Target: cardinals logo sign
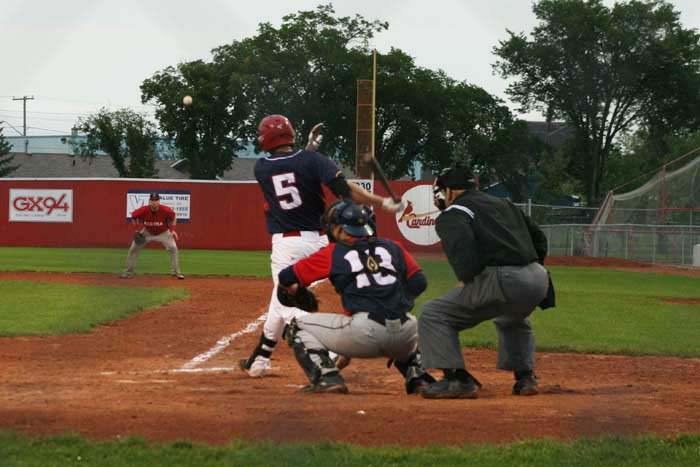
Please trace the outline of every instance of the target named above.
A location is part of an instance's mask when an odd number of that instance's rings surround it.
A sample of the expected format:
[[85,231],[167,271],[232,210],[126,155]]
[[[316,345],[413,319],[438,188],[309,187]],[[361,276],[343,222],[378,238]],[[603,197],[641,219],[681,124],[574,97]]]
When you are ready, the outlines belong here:
[[405,192],[401,199],[406,203],[406,207],[403,211],[396,214],[396,220],[401,234],[408,240],[419,245],[432,245],[438,243],[439,239],[435,230],[435,223],[440,211],[433,205],[433,193],[431,185],[420,185],[412,188]]

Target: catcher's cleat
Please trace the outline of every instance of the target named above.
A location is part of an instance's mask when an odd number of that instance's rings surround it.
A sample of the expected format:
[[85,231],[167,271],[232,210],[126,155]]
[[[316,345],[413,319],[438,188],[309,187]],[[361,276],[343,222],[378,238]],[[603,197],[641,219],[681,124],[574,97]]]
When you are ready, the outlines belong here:
[[337,373],[332,374],[323,375],[316,384],[312,384],[304,387],[299,391],[306,393],[325,393],[346,394],[349,392],[347,387],[344,383],[343,377]]
[[533,374],[529,374],[518,379],[517,380],[513,387],[512,391],[512,395],[529,396],[538,394],[538,381],[537,377]]
[[259,378],[264,377],[267,370],[271,368],[270,359],[265,357],[257,356],[251,364],[247,359],[241,359],[239,362],[239,367],[249,376],[255,378]]
[[335,357],[334,362],[335,365],[338,370],[341,370],[345,368],[350,364],[352,359],[349,357],[343,355],[339,355]]

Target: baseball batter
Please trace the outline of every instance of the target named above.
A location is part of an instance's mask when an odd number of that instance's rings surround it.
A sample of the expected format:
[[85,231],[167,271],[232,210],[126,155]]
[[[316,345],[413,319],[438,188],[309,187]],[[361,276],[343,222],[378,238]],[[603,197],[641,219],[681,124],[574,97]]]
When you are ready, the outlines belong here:
[[133,277],[135,265],[140,252],[146,244],[153,241],[161,243],[167,251],[171,260],[171,274],[181,280],[185,278],[180,270],[177,243],[178,235],[174,229],[177,221],[176,214],[170,207],[160,204],[160,195],[155,192],[149,195],[149,204],[133,211],[131,215],[132,223],[136,225],[143,224],[142,228],[136,232],[128,253],[126,268],[120,277],[125,279]]
[[306,312],[298,309],[281,306],[275,292],[278,275],[282,269],[315,252],[329,243],[321,223],[321,219],[325,206],[322,184],[327,186],[337,197],[345,197],[392,212],[398,211],[402,205],[389,198],[379,197],[346,180],[334,162],[317,151],[321,138],[319,124],[312,129],[306,149],[294,150],[295,132],[290,121],[282,115],[269,115],[261,121],[258,128],[258,139],[262,150],[268,152],[270,156],[257,160],[254,173],[265,199],[264,206],[268,231],[272,236],[271,270],[274,286],[263,331],[258,344],[249,357],[239,362],[239,366],[251,377],[262,377],[270,366],[270,357],[282,333],[284,326],[293,318]]
[[282,270],[279,275],[280,286],[292,294],[295,288],[306,286],[315,281],[328,278],[341,296],[346,315],[331,313],[312,313],[294,318],[287,331],[287,339],[311,384],[302,390],[309,392],[348,392],[336,363],[330,358],[329,351],[348,357],[366,358],[387,357],[394,360],[396,367],[405,376],[407,393],[417,392],[434,380],[422,370],[417,354],[417,322],[409,312],[413,307],[415,298],[427,288],[427,280],[417,263],[401,245],[390,240],[374,237],[369,222],[369,211],[347,199],[329,207],[327,214],[329,237],[332,243],[310,256]]

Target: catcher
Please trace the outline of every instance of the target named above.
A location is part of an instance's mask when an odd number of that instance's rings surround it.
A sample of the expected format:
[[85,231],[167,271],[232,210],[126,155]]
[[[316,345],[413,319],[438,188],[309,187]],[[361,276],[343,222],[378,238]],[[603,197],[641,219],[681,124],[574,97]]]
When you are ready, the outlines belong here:
[[414,304],[414,299],[427,288],[427,280],[417,263],[401,245],[390,240],[375,237],[369,224],[370,216],[369,210],[349,200],[340,200],[329,207],[324,216],[330,244],[312,255],[282,270],[279,275],[278,297],[285,306],[305,307],[308,311],[317,311],[318,305],[313,294],[305,286],[328,277],[341,297],[346,314],[324,313],[313,313],[295,317],[286,329],[285,336],[295,355],[311,384],[303,388],[305,392],[348,393],[347,388],[336,364],[330,357],[329,351],[351,358],[389,357],[405,378],[406,390],[409,394],[417,392],[435,380],[422,370],[417,349],[417,320],[409,313]]
[[141,250],[148,242],[155,241],[160,243],[166,248],[171,260],[171,275],[181,280],[186,277],[180,272],[177,243],[178,235],[174,229],[177,220],[174,210],[167,206],[160,204],[160,195],[155,192],[149,195],[149,205],[134,210],[131,215],[132,222],[135,226],[142,222],[144,227],[135,232],[128,254],[126,268],[120,277],[126,279],[133,277],[135,264]]

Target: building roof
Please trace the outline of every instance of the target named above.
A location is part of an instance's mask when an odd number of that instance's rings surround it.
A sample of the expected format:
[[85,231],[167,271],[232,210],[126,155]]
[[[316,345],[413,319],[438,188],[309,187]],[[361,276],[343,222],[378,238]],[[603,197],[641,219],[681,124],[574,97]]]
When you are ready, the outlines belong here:
[[[119,178],[117,170],[113,166],[111,158],[106,156],[98,156],[88,160],[68,154],[40,154],[10,153],[14,158],[11,165],[19,166],[17,170],[8,175],[9,178]],[[220,179],[225,180],[239,181],[254,180],[254,166],[257,159],[247,158],[234,158],[232,166]],[[163,179],[190,179],[187,164],[182,161],[164,160],[156,160],[157,177]],[[340,167],[347,178],[354,178],[354,172],[346,167]]]

